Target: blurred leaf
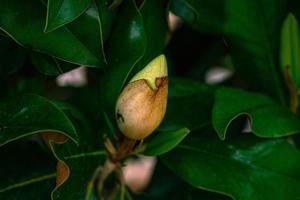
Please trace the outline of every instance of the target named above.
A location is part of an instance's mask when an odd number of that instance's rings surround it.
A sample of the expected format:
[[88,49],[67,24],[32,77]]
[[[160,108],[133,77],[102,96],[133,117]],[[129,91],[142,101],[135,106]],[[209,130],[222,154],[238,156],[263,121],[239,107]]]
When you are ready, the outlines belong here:
[[175,26],[176,31],[173,30],[170,35],[168,44],[165,51],[169,62],[169,74],[177,75],[182,77],[186,77],[205,82],[208,78],[210,73],[210,67],[226,67],[223,61],[225,56],[229,57],[228,50],[224,43],[224,39],[220,36],[213,35],[198,31],[194,29],[186,24],[182,23],[181,19],[173,14],[169,14],[170,20],[170,28],[174,29]]
[[24,199],[22,200],[43,199],[49,199],[51,192],[55,185],[55,174],[56,162],[54,158],[45,153],[37,143],[33,141],[17,141],[4,146],[0,148],[0,157],[6,161],[1,163],[0,178],[0,199],[15,200]]
[[215,103],[213,110],[212,119],[213,125],[216,131],[221,139],[225,139],[226,132],[228,127],[233,120],[242,115],[247,115],[251,121],[251,129],[256,136],[267,137],[278,137],[290,135],[295,133],[300,132],[300,121],[295,114],[290,111],[286,108],[276,103],[269,98],[260,94],[253,93],[237,89],[227,88],[222,88],[218,90],[217,89]]
[[245,0],[216,0],[208,1],[186,0],[172,0],[170,7],[173,12],[180,17],[191,26],[197,30],[225,36],[226,42],[232,56],[233,62],[238,74],[252,87],[258,91],[266,93],[285,105],[287,100],[285,93],[282,76],[280,72],[279,59],[278,61],[279,51],[278,53],[279,45],[280,31],[282,20],[286,13],[287,7],[285,1],[281,0],[255,0],[251,1]]
[[63,60],[69,62],[76,64],[81,64],[91,66],[104,67],[103,60],[99,59],[100,55],[96,55],[74,34],[70,30],[65,27],[49,33],[43,33],[43,26],[45,14],[45,8],[38,0],[2,0],[0,8],[0,29],[4,31],[18,43],[25,47],[30,48],[36,51],[46,53]]
[[45,29],[46,33],[54,30],[72,21],[81,15],[88,7],[91,3],[91,0],[83,0],[79,1],[67,0],[48,0],[47,13],[47,19]]
[[229,141],[220,141],[217,137],[198,132],[192,132],[184,141],[173,150],[162,157],[163,161],[170,169],[184,180],[195,187],[226,194],[238,200],[250,200],[254,199],[273,200],[294,200],[300,198],[300,178],[299,174],[300,166],[300,158],[299,153],[293,146],[283,139],[260,139],[250,135],[245,135],[234,138]]
[[[6,82],[3,84],[0,83],[0,89],[2,85],[3,87],[7,89],[3,91],[2,92],[0,96],[0,102],[4,103],[13,99],[17,99],[21,97],[20,96],[29,94],[33,94],[43,96],[47,95],[46,94],[46,88],[45,79],[37,74],[39,76],[28,76],[20,75],[19,78],[17,74],[14,74],[7,77],[6,78]],[[14,82],[15,77],[18,77],[14,85],[11,84],[13,79]],[[20,74],[25,71],[21,70],[17,73]],[[30,66],[29,70],[25,72],[26,74],[30,70]],[[1,108],[0,111],[1,113]]]
[[297,89],[298,88],[300,87],[300,58],[299,60],[300,54],[300,37],[299,26],[297,21],[293,14],[290,13],[286,18],[283,24],[281,31],[281,46],[280,50],[281,62],[281,67],[284,74],[286,69],[287,70],[289,74]]
[[143,154],[150,156],[157,156],[165,153],[171,150],[179,144],[187,135],[190,131],[190,130],[186,128],[183,128],[176,131],[160,131],[150,136],[150,138],[147,138],[145,145],[146,145],[146,149],[144,153]]
[[14,90],[10,89],[10,92],[14,93],[10,95],[11,98],[14,98],[13,94],[14,95],[34,94],[37,95],[44,96],[46,92],[45,91],[45,82],[42,80],[38,78],[26,78],[24,77],[18,81],[16,91],[12,91]]
[[21,97],[22,98],[17,98],[6,101],[0,103],[0,146],[15,140],[37,133],[46,132],[55,132],[63,134],[69,137],[72,141],[76,143],[77,139],[77,134],[75,129],[72,123],[60,109],[48,100],[40,96],[27,94]]
[[18,46],[14,41],[9,38],[4,36],[0,36],[0,77],[4,76],[13,72],[14,72],[23,66],[25,58],[26,53],[25,50]]
[[112,33],[107,45],[107,57],[109,65],[110,66],[107,70],[103,75],[102,87],[102,91],[105,110],[109,116],[110,120],[115,118],[113,117],[115,105],[117,98],[128,78],[129,74],[135,65],[141,58],[144,55],[146,39],[145,32],[141,15],[133,0],[128,0],[123,3],[121,7],[117,18],[116,19]]

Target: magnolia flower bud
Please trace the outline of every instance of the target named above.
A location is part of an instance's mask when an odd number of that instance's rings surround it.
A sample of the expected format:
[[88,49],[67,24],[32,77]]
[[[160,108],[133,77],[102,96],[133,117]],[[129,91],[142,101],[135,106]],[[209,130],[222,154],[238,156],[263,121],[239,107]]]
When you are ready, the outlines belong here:
[[142,70],[135,75],[124,89],[117,100],[116,109],[116,113],[115,113],[118,126],[122,133],[127,137],[131,139],[140,140],[145,138],[151,134],[159,125],[163,119],[166,110],[168,89],[167,66],[166,60],[164,55],[160,55],[152,61]]

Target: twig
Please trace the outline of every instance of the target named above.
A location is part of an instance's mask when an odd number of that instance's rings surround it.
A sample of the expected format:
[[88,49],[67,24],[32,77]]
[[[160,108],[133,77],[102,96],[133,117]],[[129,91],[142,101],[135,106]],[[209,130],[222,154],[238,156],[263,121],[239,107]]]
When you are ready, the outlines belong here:
[[[137,141],[124,137],[120,144],[116,148],[109,139],[110,138],[105,138],[104,144],[108,153],[108,157],[103,166],[97,168],[92,179],[96,188],[97,192],[99,198],[105,200],[112,200],[118,191],[120,186],[123,198],[124,198],[124,194],[125,182],[122,170],[121,163],[124,159],[133,154],[136,146]],[[105,182],[112,173],[115,173],[117,179],[119,183],[114,186],[110,191],[106,191]]]

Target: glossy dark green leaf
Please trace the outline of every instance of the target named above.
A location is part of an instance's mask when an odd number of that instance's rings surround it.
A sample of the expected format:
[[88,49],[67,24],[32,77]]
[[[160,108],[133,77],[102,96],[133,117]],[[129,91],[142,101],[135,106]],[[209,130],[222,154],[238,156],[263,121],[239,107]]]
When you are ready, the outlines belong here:
[[0,156],[5,162],[1,162],[0,173],[0,199],[6,200],[17,200],[24,199],[22,200],[43,199],[50,199],[51,192],[55,186],[55,177],[56,161],[53,157],[48,154],[41,148],[36,141],[32,141],[19,141],[11,143],[0,148]]
[[[166,2],[154,0],[156,1],[146,1],[140,10],[136,7],[135,2],[124,2],[120,8],[117,20],[111,36],[108,42],[107,50],[108,60],[110,67],[109,71],[104,74],[104,81],[102,84],[104,88],[104,104],[108,118],[112,121],[114,121],[113,114],[116,100],[122,89],[128,80],[138,71],[156,56],[160,54],[164,47],[167,30],[166,13]],[[122,50],[126,48],[126,52]],[[157,13],[154,16],[153,13]]]
[[18,43],[28,48],[41,52],[46,53],[58,58],[72,63],[93,66],[103,66],[103,61],[99,59],[99,55],[95,55],[78,37],[65,27],[49,33],[43,33],[43,27],[46,11],[46,10],[40,1],[34,0],[27,1],[23,0],[22,1],[14,0],[2,0],[0,8],[0,29],[7,33],[10,36]]
[[[104,54],[102,50],[103,46],[103,42],[101,40],[101,34],[99,29],[100,23],[98,14],[96,8],[94,4],[83,14],[77,19],[71,23],[68,24],[68,27],[75,36],[95,55],[99,56],[99,59],[106,63]],[[70,63],[64,62],[55,58],[51,56],[44,55],[40,53],[31,53],[31,59],[36,68],[42,73],[48,75],[58,75],[64,72],[66,72],[75,68],[79,65],[74,65]],[[81,27],[85,27],[84,29]],[[103,66],[105,65],[103,62]]]
[[72,21],[81,15],[88,7],[91,3],[91,0],[74,1],[72,0],[48,0],[47,13],[47,19],[45,29],[46,33],[54,30]]
[[[167,34],[168,30],[167,17],[167,5],[168,1],[153,0],[153,1],[149,0],[145,0],[140,9],[141,14],[143,18],[144,26],[146,31],[147,43],[147,48],[145,54],[146,55],[150,57],[155,57],[159,53],[161,53],[165,46],[166,42]],[[152,56],[147,55],[149,54],[152,55]]]
[[66,179],[64,183],[57,188],[52,192],[52,198],[57,200],[64,199],[68,200],[77,199],[87,199],[90,188],[90,184],[96,168],[103,164],[105,159],[106,153],[104,150],[102,142],[103,135],[95,130],[91,130],[91,127],[83,114],[75,107],[69,104],[62,102],[54,102],[58,107],[65,112],[75,125],[78,135],[80,141],[78,146],[70,141],[66,142],[62,145],[51,143],[52,149],[54,154],[57,159],[64,162],[68,166],[69,170],[69,176],[65,177]]
[[71,151],[68,156],[64,155],[67,151],[68,148],[55,146],[54,150],[58,159],[63,161],[69,166],[70,174],[66,181],[59,187],[54,190],[51,197],[55,200],[63,199],[70,200],[74,199],[83,200],[88,197],[89,189],[96,168],[103,164],[105,159],[105,150],[97,150],[89,152],[76,152],[75,148],[69,148]]
[[[84,114],[76,107],[71,104],[64,102],[60,101],[57,101],[53,102],[70,120],[78,133],[78,141],[81,141],[80,142],[79,146],[78,146],[70,141],[64,146],[59,146],[56,148],[61,148],[65,150],[69,148],[69,147],[73,149],[72,151],[76,150],[76,152],[87,151],[92,151],[96,150],[103,149],[103,146],[102,141],[103,137],[102,133],[97,130],[93,130],[89,120],[90,118],[86,117],[86,114]],[[68,153],[72,153],[71,150],[70,152],[66,152]]]
[[196,188],[185,182],[181,179],[173,172],[162,163],[161,160],[158,160],[150,183],[148,187],[142,192],[134,195],[134,200],[143,200],[147,199],[160,200],[170,199],[175,200],[196,200],[200,199],[211,200],[225,200],[232,199],[224,195],[203,190]]
[[164,48],[166,44],[168,28],[167,19],[167,5],[168,1],[154,0],[145,0],[141,6],[140,11],[143,21],[145,32],[146,38],[145,42],[146,48],[145,52],[141,60],[138,62],[136,67],[132,71],[131,76],[132,76],[143,68],[153,59],[163,52]]
[[77,138],[77,134],[75,129],[72,123],[60,109],[51,102],[45,98],[40,96],[28,94],[23,96],[19,98],[11,99],[0,103],[0,146],[15,140],[37,133],[46,132],[54,132],[61,133],[69,137],[73,141],[71,142],[76,142]]
[[146,39],[144,27],[142,18],[140,12],[136,6],[134,0],[129,0],[124,2],[120,8],[120,10],[115,22],[113,31],[107,45],[107,57],[109,65],[109,70],[108,68],[105,74],[104,72],[102,86],[103,98],[105,109],[110,119],[114,119],[113,115],[114,113],[114,109],[117,98],[122,88],[128,79],[129,74],[135,65],[141,58],[144,55]]
[[292,145],[283,139],[262,139],[249,135],[245,135],[237,137],[225,142],[218,139],[214,134],[210,135],[199,132],[191,132],[184,142],[170,152],[162,156],[163,161],[170,169],[184,180],[195,187],[226,194],[238,200],[280,200],[284,199],[289,200],[294,200],[300,198],[300,178],[299,174],[300,166],[300,160],[299,151]]
[[221,139],[225,139],[226,132],[228,127],[233,120],[242,115],[247,115],[251,122],[251,129],[253,132],[255,134],[262,137],[278,137],[285,136],[293,134],[300,132],[300,121],[295,114],[288,110],[288,108],[282,106],[276,103],[269,98],[263,95],[249,92],[237,89],[227,88],[222,88],[216,91],[215,105],[213,109],[212,120],[213,125],[216,131]]
[[93,3],[88,10],[84,13],[77,19],[75,20],[71,23],[67,25],[68,29],[89,49],[91,53],[96,56],[101,63],[101,67],[106,66],[106,60],[103,48],[104,48],[104,42],[101,30],[101,23],[102,23],[99,18],[99,14],[97,8],[97,6]]
[[102,38],[103,44],[108,39],[112,30],[113,26],[114,19],[115,19],[118,12],[118,8],[110,9],[109,8],[109,0],[95,0],[96,5],[97,5],[100,23],[100,26]]
[[187,135],[190,131],[190,130],[186,128],[184,128],[174,131],[159,131],[146,140],[146,149],[144,153],[143,154],[150,156],[156,156],[161,155],[171,150],[183,140]]
[[209,1],[187,0],[171,0],[171,10],[178,15],[186,22],[194,28],[200,31],[225,36],[226,43],[230,51],[236,71],[250,86],[259,91],[268,94],[283,104],[286,104],[287,99],[285,94],[282,75],[280,71],[279,60],[279,46],[280,30],[282,23],[282,19],[285,15],[287,9],[286,2],[282,0],[255,0],[251,1],[245,0],[215,0]]

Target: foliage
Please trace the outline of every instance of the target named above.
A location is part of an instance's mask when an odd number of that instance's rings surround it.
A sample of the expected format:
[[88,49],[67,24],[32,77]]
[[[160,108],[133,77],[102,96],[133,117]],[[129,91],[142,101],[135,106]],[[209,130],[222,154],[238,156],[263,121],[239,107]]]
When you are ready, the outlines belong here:
[[[112,139],[119,135],[114,116],[116,101],[122,89],[134,75],[156,56],[164,53],[168,59],[169,87],[167,112],[161,125],[151,136],[143,141],[140,154],[158,157],[158,162],[150,184],[141,194],[135,194],[125,187],[125,196],[122,192],[115,199],[186,199],[295,200],[300,198],[300,153],[298,148],[300,127],[299,111],[300,55],[299,33],[300,5],[296,0],[151,0],[47,0],[0,0],[0,153],[2,160],[0,168],[0,199],[17,199],[88,200],[97,199],[93,184],[95,171],[104,164],[108,154],[103,137]],[[55,78],[81,66],[86,66],[88,83],[79,87],[57,85]],[[208,80],[208,73],[217,67],[232,73],[230,77],[213,85]],[[174,24],[170,17],[170,12],[177,17]],[[65,168],[64,172],[59,171],[62,164]]]

